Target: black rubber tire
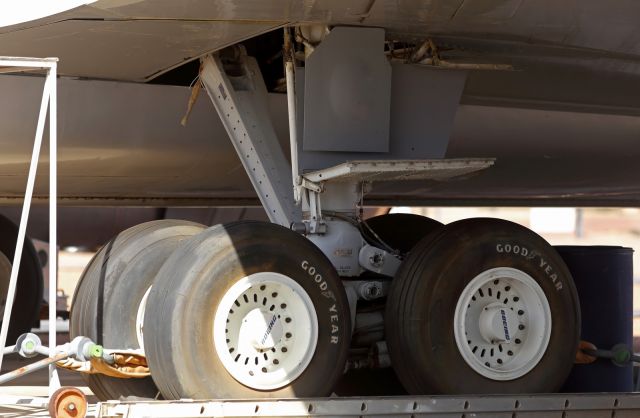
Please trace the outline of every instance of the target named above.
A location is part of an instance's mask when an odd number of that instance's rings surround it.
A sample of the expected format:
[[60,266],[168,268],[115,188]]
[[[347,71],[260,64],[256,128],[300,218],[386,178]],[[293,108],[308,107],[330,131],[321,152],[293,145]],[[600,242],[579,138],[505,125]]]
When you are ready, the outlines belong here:
[[[448,225],[439,232],[422,240],[405,260],[392,284],[388,300],[385,329],[392,362],[398,376],[409,393],[414,394],[525,393],[552,392],[560,388],[572,368],[580,333],[580,315],[578,297],[570,272],[555,249],[539,236],[525,227],[504,220],[479,218],[460,221]],[[552,330],[547,350],[538,364],[527,374],[514,380],[498,381],[486,378],[475,372],[465,361],[460,354],[455,341],[453,324],[455,308],[463,288],[479,273],[494,267],[510,267],[522,270],[535,279],[547,297],[552,316]],[[498,244],[511,244],[511,248],[527,248],[528,257],[500,252]]]
[[[400,214],[385,214],[376,216],[366,220],[368,226],[389,246],[404,256],[409,253],[414,246],[426,236],[438,231],[445,225],[435,220],[421,215],[398,213]],[[397,377],[395,371],[391,368],[351,370],[344,374],[336,386],[335,391],[339,396],[395,396],[407,394]]]
[[427,217],[413,214],[407,214],[400,213],[396,214],[385,214],[373,217],[366,220],[367,225],[388,245],[402,254],[408,253],[421,239],[430,234],[441,229],[444,225],[438,221]]
[[[336,271],[322,252],[306,238],[283,227],[263,222],[242,221],[213,227],[185,242],[175,251],[162,268],[150,295],[143,328],[156,331],[145,335],[145,350],[153,378],[164,397],[168,399],[191,398],[197,399],[228,398],[311,397],[329,395],[338,379],[343,373],[350,341],[351,328],[348,302],[342,285]],[[213,336],[213,320],[220,301],[229,288],[243,277],[258,272],[278,272],[295,280],[307,293],[314,305],[318,318],[318,343],[310,363],[303,373],[287,386],[271,391],[257,391],[241,384],[228,373],[216,354]],[[304,266],[314,266],[317,274],[311,277]],[[314,280],[319,272],[326,288]]]
[[[15,297],[13,305],[7,339],[7,345],[13,345],[21,334],[28,332],[38,321],[43,300],[43,290],[44,284],[41,264],[37,252],[29,238],[25,238],[18,278]],[[6,217],[0,215],[0,251],[7,257],[9,264],[13,262],[19,227]],[[0,325],[2,322],[3,309],[0,313]],[[1,294],[0,298],[6,298],[6,294]],[[9,277],[1,279],[9,281]]]
[[[83,273],[75,291],[70,318],[70,337],[86,336],[107,348],[135,349],[140,348],[136,334],[136,316],[140,302],[148,289],[153,283],[156,274],[162,265],[180,242],[204,230],[205,225],[179,220],[159,220],[140,224],[120,233],[100,250],[93,258]],[[85,379],[88,385],[97,397],[102,400],[117,399],[128,396],[155,398],[158,392],[151,378],[120,379],[102,375],[86,375]]]

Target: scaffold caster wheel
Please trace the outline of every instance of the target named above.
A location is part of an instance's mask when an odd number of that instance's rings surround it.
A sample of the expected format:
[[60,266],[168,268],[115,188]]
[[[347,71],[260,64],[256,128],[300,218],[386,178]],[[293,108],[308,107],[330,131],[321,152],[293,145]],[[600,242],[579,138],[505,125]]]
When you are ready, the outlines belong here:
[[48,408],[49,413],[51,418],[81,418],[85,417],[87,410],[87,401],[85,395],[78,389],[74,387],[62,387],[54,392],[50,398]]

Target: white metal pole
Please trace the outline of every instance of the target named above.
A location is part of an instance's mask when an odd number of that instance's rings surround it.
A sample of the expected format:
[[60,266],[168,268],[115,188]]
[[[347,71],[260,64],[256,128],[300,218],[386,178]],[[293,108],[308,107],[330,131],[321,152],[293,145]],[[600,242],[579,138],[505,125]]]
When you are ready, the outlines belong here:
[[[51,80],[50,86],[49,103],[49,189],[49,305],[49,356],[53,358],[56,353],[57,337],[57,263],[58,259],[57,238],[57,88],[56,84],[57,70],[57,65],[54,64],[49,70],[46,77]],[[52,395],[54,391],[60,388],[60,382],[55,364],[49,364],[49,394]]]
[[289,33],[289,28],[284,28],[285,40],[285,72],[287,92],[288,117],[290,140],[290,150],[292,174],[292,179],[294,191],[294,199],[297,205],[301,202],[300,183],[299,175],[298,158],[297,118],[296,115],[295,89],[294,56],[294,52]]
[[[11,312],[13,305],[19,269],[26,232],[28,217],[30,209],[42,139],[49,101],[52,79],[48,76],[45,81],[35,137],[33,151],[29,171],[26,190],[23,205],[18,235],[13,261],[7,298],[0,335],[0,347],[4,347],[6,343]],[[3,355],[3,351],[0,349],[0,369],[2,365]]]

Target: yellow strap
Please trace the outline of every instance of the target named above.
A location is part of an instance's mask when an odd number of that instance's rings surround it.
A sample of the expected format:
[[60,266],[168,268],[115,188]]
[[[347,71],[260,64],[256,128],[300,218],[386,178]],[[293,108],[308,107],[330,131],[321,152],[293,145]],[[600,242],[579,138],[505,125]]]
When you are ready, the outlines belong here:
[[139,354],[131,353],[115,353],[113,356],[115,361],[114,364],[110,364],[101,359],[91,359],[91,361],[81,362],[70,358],[56,363],[59,367],[83,373],[92,374],[101,374],[118,378],[142,378],[150,376],[149,368],[148,368],[145,357]]

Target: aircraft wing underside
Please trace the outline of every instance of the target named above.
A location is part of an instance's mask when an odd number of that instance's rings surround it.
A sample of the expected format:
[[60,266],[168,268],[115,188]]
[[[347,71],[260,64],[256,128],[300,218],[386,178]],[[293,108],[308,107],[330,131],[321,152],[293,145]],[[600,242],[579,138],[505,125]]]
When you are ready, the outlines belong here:
[[[145,81],[185,62],[229,45],[288,24],[313,22],[334,25],[360,25],[386,28],[387,39],[417,41],[430,37],[441,40],[447,47],[466,59],[522,63],[550,63],[582,65],[594,69],[636,74],[640,71],[640,33],[637,29],[640,3],[620,0],[604,2],[593,0],[574,2],[527,0],[437,0],[431,1],[409,0],[270,0],[195,0],[183,1],[161,0],[99,0],[70,10],[36,20],[0,28],[0,50],[3,55],[28,56],[57,56],[61,58],[60,73],[65,75],[133,81]],[[7,1],[4,8],[27,7],[31,2]]]
[[[179,205],[252,205],[258,202],[210,102],[201,97],[186,129],[179,126],[189,95],[188,88],[145,84],[158,76],[206,54],[290,24],[307,23],[384,27],[387,39],[418,44],[432,38],[452,63],[509,64],[513,71],[469,71],[447,148],[447,157],[497,157],[496,166],[461,181],[376,185],[368,201],[372,204],[527,204],[638,205],[640,201],[640,60],[640,3],[631,1],[449,0],[315,0],[236,1],[220,0],[99,0],[62,12],[0,28],[0,55],[60,57],[60,101],[60,190],[63,203],[166,206]],[[3,79],[0,120],[0,145],[8,150],[0,160],[0,201],[11,202],[20,197],[24,185],[32,126],[27,122],[14,126],[17,115],[35,115],[40,87],[32,83],[21,93],[21,78]],[[287,146],[286,109],[283,95],[273,95],[272,115],[283,146]]]

